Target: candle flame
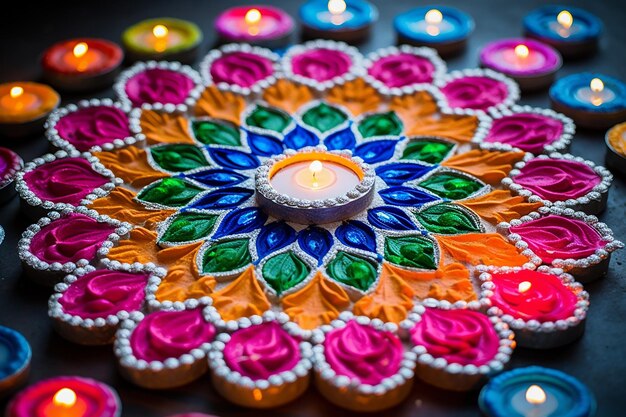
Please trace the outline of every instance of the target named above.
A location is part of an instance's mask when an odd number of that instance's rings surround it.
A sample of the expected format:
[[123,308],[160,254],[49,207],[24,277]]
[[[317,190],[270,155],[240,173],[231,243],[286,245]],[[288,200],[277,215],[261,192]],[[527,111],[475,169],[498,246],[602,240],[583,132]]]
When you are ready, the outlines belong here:
[[527,390],[525,396],[526,400],[531,404],[536,405],[543,404],[546,400],[546,395],[544,390],[540,386],[536,385],[531,385]]
[[442,14],[439,10],[435,9],[430,9],[425,15],[425,20],[427,24],[439,24],[441,23],[443,19],[443,15]]
[[72,389],[66,388],[62,388],[54,395],[53,400],[54,405],[60,407],[69,408],[75,405],[77,398],[76,394]]
[[601,79],[597,78],[593,78],[590,83],[590,88],[594,93],[598,93],[603,91],[604,89],[604,84]]
[[158,24],[153,27],[152,32],[155,38],[159,39],[163,39],[167,36],[169,31],[166,26],[159,24]]
[[310,172],[314,175],[322,171],[323,167],[323,166],[322,162],[318,160],[313,160],[309,166],[309,168]]
[[83,42],[80,42],[75,45],[73,49],[73,53],[74,57],[79,58],[83,57],[87,52],[88,51],[88,47],[87,43]]
[[15,86],[10,89],[10,93],[9,93],[11,98],[17,98],[21,96],[24,92],[24,90],[22,87],[18,86]]
[[532,287],[531,283],[527,281],[524,281],[519,284],[518,289],[520,293],[523,293],[527,291]]
[[347,6],[344,0],[329,0],[328,3],[328,8],[329,12],[333,15],[339,15],[346,11]]
[[557,21],[563,28],[568,29],[572,26],[573,22],[573,18],[572,14],[568,11],[566,10],[562,10],[557,16]]
[[259,23],[262,17],[261,13],[258,9],[254,8],[250,8],[246,13],[244,19],[247,25],[254,25]]
[[528,57],[529,53],[529,49],[526,45],[522,44],[520,44],[515,47],[514,51],[516,56],[520,58],[520,59],[524,59]]

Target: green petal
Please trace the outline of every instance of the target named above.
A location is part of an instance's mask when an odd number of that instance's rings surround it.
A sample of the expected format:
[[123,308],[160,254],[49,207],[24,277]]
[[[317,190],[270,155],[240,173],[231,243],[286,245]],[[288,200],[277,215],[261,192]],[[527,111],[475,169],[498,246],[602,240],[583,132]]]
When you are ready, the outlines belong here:
[[347,120],[347,115],[340,110],[321,102],[320,104],[306,111],[302,117],[302,121],[306,124],[315,128],[323,133],[332,129],[338,126],[342,123]]
[[359,124],[358,129],[362,136],[366,138],[377,136],[395,136],[400,135],[403,129],[403,125],[402,122],[394,112],[390,112],[375,114],[365,117]]
[[248,247],[249,239],[238,239],[214,244],[207,249],[203,256],[203,266],[202,271],[205,273],[226,272],[239,269],[251,263],[251,257]]
[[279,110],[261,106],[257,106],[254,111],[247,116],[246,123],[250,126],[252,126],[282,133],[289,124],[291,120],[289,116]]
[[227,122],[220,122],[209,120],[197,120],[192,122],[192,127],[193,133],[196,139],[203,144],[212,145],[241,146],[240,134],[239,130]]
[[161,205],[173,207],[180,207],[185,205],[195,197],[199,193],[204,190],[178,178],[166,178],[152,184],[141,191],[137,197],[137,199],[142,201],[161,204]]
[[262,269],[263,276],[267,283],[279,294],[284,292],[303,281],[310,272],[308,266],[291,251],[289,251],[275,256],[269,259],[264,265]]
[[429,207],[421,212],[415,214],[418,221],[430,232],[442,234],[455,234],[480,232],[480,227],[476,219],[459,206],[452,204],[440,204]]
[[384,255],[385,259],[392,263],[403,266],[424,269],[437,269],[436,261],[434,258],[434,246],[432,241],[422,236],[414,235],[415,236],[393,237],[387,237],[385,241],[385,251]]
[[451,143],[423,140],[418,140],[408,143],[402,155],[401,159],[417,160],[433,164],[441,162],[448,154],[454,145]]
[[210,165],[199,147],[193,145],[175,144],[151,148],[150,152],[156,164],[163,169],[172,172],[182,172]]
[[480,189],[484,186],[477,181],[449,173],[436,173],[429,177],[418,185],[441,197],[456,200],[466,198]]
[[177,215],[166,230],[161,239],[162,242],[176,243],[192,241],[208,236],[213,229],[217,216],[208,214],[188,212]]
[[372,261],[341,251],[331,260],[327,267],[327,271],[330,277],[338,281],[364,291],[368,290],[377,278],[377,271],[376,267]]

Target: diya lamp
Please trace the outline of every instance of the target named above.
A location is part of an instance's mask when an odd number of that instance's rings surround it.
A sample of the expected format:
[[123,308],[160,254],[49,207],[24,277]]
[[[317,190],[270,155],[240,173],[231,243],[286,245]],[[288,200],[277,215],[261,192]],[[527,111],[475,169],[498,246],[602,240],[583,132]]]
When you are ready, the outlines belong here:
[[358,43],[364,41],[369,35],[372,26],[378,18],[378,10],[374,5],[364,0],[309,0],[300,7],[299,16],[303,26],[303,37],[309,39],[321,38],[342,41],[350,43]]
[[397,16],[394,20],[394,28],[396,32],[398,44],[409,44],[419,46],[426,46],[436,49],[441,56],[451,56],[459,53],[465,49],[467,40],[474,29],[475,24],[471,16],[462,11],[452,7],[438,7],[426,6],[412,9]]
[[571,7],[549,5],[539,8],[532,11],[523,18],[524,36],[537,39],[552,46],[560,52],[564,57],[569,58],[589,56],[597,50],[599,39],[604,26],[598,17],[583,9]]
[[536,366],[531,366],[505,372],[492,379],[481,391],[479,397],[479,405],[482,412],[488,417],[506,417],[510,416],[537,417],[564,416],[590,417],[595,414],[596,403],[593,395],[585,385],[577,379],[563,372],[553,369]]
[[562,60],[558,51],[546,44],[530,39],[504,39],[490,43],[481,50],[480,61],[481,66],[500,72],[515,80],[522,91],[531,91],[547,88],[554,80],[556,73],[562,65]]
[[[25,382],[29,373],[32,354],[30,346],[22,334],[12,329],[0,325],[0,397]],[[0,227],[0,244],[4,236],[4,232]]]
[[42,58],[43,77],[54,86],[62,90],[76,92],[94,90],[110,86],[118,74],[124,55],[121,48],[116,44],[110,41],[102,39],[74,39],[58,42],[46,50]]
[[34,416],[49,417],[119,417],[121,413],[121,404],[117,393],[109,386],[96,380],[79,377],[58,377],[52,379],[44,380],[34,384],[17,394],[9,404],[6,411],[6,417],[30,417]]
[[253,6],[239,6],[228,9],[218,16],[215,22],[215,29],[222,43],[235,42],[247,43],[268,48],[279,48],[287,45],[294,30],[294,22],[291,16],[280,8],[262,5]]
[[615,78],[606,75],[594,73],[578,73],[557,80],[549,90],[551,104],[553,109],[573,119],[578,126],[588,128],[605,129],[626,120],[626,84]]
[[157,60],[177,61],[188,64],[193,63],[197,58],[200,44],[203,38],[202,31],[195,23],[181,19],[169,18],[157,18],[142,21],[135,24],[124,31],[122,35],[122,43],[126,52],[126,57],[129,62]]
[[59,104],[60,98],[59,94],[50,87],[43,84],[31,82],[13,82],[11,83],[0,84],[0,137],[21,137],[40,133],[43,131],[46,118]]
[[605,139],[607,148],[606,159],[606,165],[613,170],[617,171],[626,176],[626,122],[613,126],[607,133]]

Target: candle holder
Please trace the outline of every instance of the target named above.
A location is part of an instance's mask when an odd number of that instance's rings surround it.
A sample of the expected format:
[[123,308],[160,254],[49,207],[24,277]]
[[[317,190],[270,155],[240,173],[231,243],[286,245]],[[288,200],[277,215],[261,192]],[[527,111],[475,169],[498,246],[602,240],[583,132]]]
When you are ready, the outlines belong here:
[[5,203],[14,197],[16,190],[14,186],[14,180],[17,176],[17,174],[23,167],[23,160],[18,154],[7,148],[0,147],[0,205]]
[[122,408],[119,398],[115,390],[109,386],[93,379],[71,376],[64,376],[41,381],[27,388],[16,395],[7,406],[6,417],[31,417],[36,415],[49,416],[59,416],[69,415],[79,417],[120,417]]
[[105,88],[111,85],[118,74],[124,55],[120,47],[114,43],[103,39],[81,38],[58,42],[45,51],[42,60],[43,76],[51,84],[61,90],[73,92],[82,92]]
[[483,48],[480,54],[480,63],[482,67],[489,68],[506,75],[516,81],[522,91],[535,91],[547,88],[554,81],[556,72],[560,69],[562,62],[559,52],[546,44],[529,39],[505,39],[490,43]]
[[190,65],[196,61],[203,36],[201,29],[194,23],[186,20],[165,17],[145,20],[137,23],[125,30],[122,35],[122,42],[126,52],[126,60],[132,63],[138,61],[161,60],[176,61]]
[[[364,210],[368,207],[374,195],[374,171],[358,157],[352,157],[351,152],[341,151],[328,151],[324,146],[310,148],[304,148],[297,152],[289,151],[270,159],[257,170],[256,177],[257,202],[262,209],[274,217],[302,224],[320,224],[340,221]],[[311,197],[291,196],[276,189],[285,190],[285,185],[276,183],[276,176],[281,170],[298,165],[302,165],[301,170],[310,175],[313,185],[316,181],[313,175],[314,170],[309,174],[305,165],[309,166],[316,161],[322,163],[329,163],[343,171],[350,171],[357,179],[354,188],[344,192],[321,199],[315,197],[314,189],[311,189]],[[299,179],[299,171],[289,172],[284,181],[289,182],[294,174]],[[325,180],[320,178],[320,183]],[[285,170],[280,176],[284,176]],[[324,190],[321,186],[319,191]],[[336,180],[341,181],[341,177]]]
[[9,138],[17,138],[37,134],[43,131],[46,118],[60,103],[60,97],[57,92],[47,85],[31,82],[14,82],[10,83],[0,84],[0,135]]
[[456,55],[465,50],[468,38],[474,30],[475,24],[471,16],[460,10],[452,7],[439,7],[435,8],[428,6],[412,9],[396,16],[394,20],[394,28],[396,32],[398,44],[407,44],[419,46],[427,46],[435,49],[441,56],[448,57]]
[[606,135],[605,138],[607,149],[605,160],[608,167],[615,171],[619,171],[622,175],[626,175],[626,123],[620,123],[609,130]]
[[378,10],[373,4],[365,0],[309,0],[300,7],[299,16],[302,23],[302,36],[306,39],[314,39],[319,38],[336,40],[354,44],[362,42],[369,37],[371,28],[378,18]]
[[593,73],[579,73],[562,78],[553,84],[549,92],[552,108],[572,118],[578,126],[594,129],[606,129],[626,119],[626,84],[615,78],[606,75]]
[[30,365],[32,354],[30,346],[22,334],[12,329],[0,325],[0,364],[0,397],[2,397],[21,385],[27,380],[30,369]]
[[520,347],[539,349],[551,349],[571,343],[584,335],[585,321],[589,306],[589,296],[580,283],[575,282],[573,276],[563,273],[561,269],[551,268],[544,265],[535,270],[524,268],[503,268],[482,266],[476,267],[482,282],[480,298],[487,309],[487,314],[499,316],[515,333],[515,340]]
[[280,8],[263,5],[238,6],[227,9],[219,15],[215,22],[215,29],[219,37],[219,41],[223,43],[237,42],[244,43],[270,48],[279,48],[288,45],[294,29],[294,22],[290,15]]
[[488,417],[507,417],[515,414],[526,416],[546,416],[553,415],[591,417],[595,414],[596,408],[595,398],[588,388],[577,379],[558,370],[536,366],[518,368],[501,374],[494,378],[481,390],[478,401],[481,411]]
[[589,214],[598,214],[605,210],[609,189],[614,176],[603,166],[596,166],[593,162],[568,154],[551,153],[550,155],[542,155],[535,157],[529,154],[509,172],[509,177],[502,180],[502,184],[509,187],[511,191],[524,197],[531,202],[541,201],[545,206],[557,205],[583,211]]
[[588,56],[596,52],[598,48],[599,39],[603,30],[603,25],[599,18],[586,10],[580,8],[550,5],[551,6],[543,6],[532,11],[523,18],[524,36],[536,39],[555,48],[566,58],[580,58]]

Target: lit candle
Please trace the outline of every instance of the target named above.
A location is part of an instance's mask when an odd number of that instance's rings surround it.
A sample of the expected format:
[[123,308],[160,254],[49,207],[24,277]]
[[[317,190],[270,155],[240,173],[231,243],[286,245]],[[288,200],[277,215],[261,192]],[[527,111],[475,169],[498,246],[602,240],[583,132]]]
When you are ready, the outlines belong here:
[[44,76],[50,83],[61,89],[71,91],[84,91],[107,87],[111,84],[117,75],[123,59],[123,53],[120,47],[114,43],[104,39],[74,39],[56,43],[45,51],[42,61]]
[[585,10],[573,7],[565,9],[561,6],[544,6],[530,12],[523,20],[525,36],[537,39],[554,47],[565,57],[586,56],[594,52],[597,48],[600,35],[602,31],[602,23],[596,16]]
[[619,80],[603,74],[580,73],[565,77],[557,81],[550,89],[550,99],[554,109],[572,118],[579,126],[594,128],[605,129],[626,119],[626,84]]
[[481,66],[500,72],[514,79],[523,91],[528,91],[546,88],[554,81],[555,75],[562,63],[561,55],[553,48],[543,43],[530,39],[520,39],[514,38],[495,41],[485,46],[480,54],[480,60]]
[[256,6],[252,7],[244,6],[238,6],[226,10],[218,17],[215,23],[215,27],[221,42],[246,42],[255,45],[273,48],[286,46],[294,29],[294,23],[292,18],[283,10],[275,7],[267,6]]
[[419,46],[428,46],[436,49],[442,55],[449,56],[460,52],[465,48],[467,39],[473,30],[474,26],[473,18],[459,10],[451,7],[418,7],[397,16],[394,20],[394,25],[398,38],[398,43],[406,43]]
[[367,38],[371,27],[378,17],[378,12],[375,6],[365,0],[310,0],[300,7],[300,15],[303,25],[303,35],[307,38],[323,38],[356,43],[360,42]]
[[[30,346],[24,337],[16,331],[0,325],[0,396],[8,392],[24,382],[28,376],[30,367],[31,355],[32,357]],[[3,237],[4,232],[0,229],[0,244]],[[0,157],[2,157],[1,151],[5,148],[0,148]],[[2,182],[1,171],[0,173],[0,183]],[[1,165],[2,159],[0,160]]]
[[342,165],[331,162],[327,162],[323,163],[318,160],[295,163],[284,167],[274,175],[271,180],[272,186],[279,192],[297,198],[309,200],[321,200],[329,198],[335,198],[346,193],[357,185],[360,180],[356,173],[352,170]]
[[197,57],[198,49],[202,39],[202,32],[196,24],[185,20],[170,18],[156,18],[139,22],[125,30],[122,36],[122,41],[129,63],[141,60],[162,60],[179,61],[185,63],[192,63]]
[[25,136],[41,132],[46,118],[52,110],[58,106],[60,99],[59,95],[51,88],[47,85],[31,82],[20,82],[16,83],[10,83],[0,84],[0,134],[9,137],[16,137]]
[[121,413],[121,406],[117,394],[111,387],[95,380],[78,377],[60,377],[41,381],[30,386],[16,395],[7,407],[6,417],[119,417]]

